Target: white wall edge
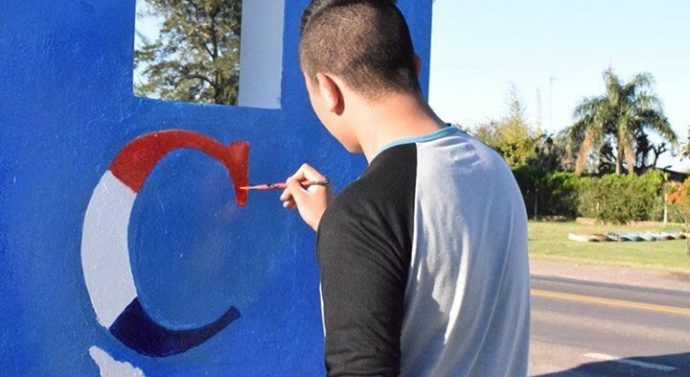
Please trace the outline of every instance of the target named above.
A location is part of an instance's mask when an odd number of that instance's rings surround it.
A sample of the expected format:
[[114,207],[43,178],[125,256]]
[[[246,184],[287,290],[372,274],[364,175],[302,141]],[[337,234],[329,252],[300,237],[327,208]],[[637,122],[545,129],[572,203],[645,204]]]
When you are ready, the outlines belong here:
[[244,0],[242,6],[242,20],[238,106],[277,109],[281,108],[281,90],[283,59],[284,16],[285,0]]

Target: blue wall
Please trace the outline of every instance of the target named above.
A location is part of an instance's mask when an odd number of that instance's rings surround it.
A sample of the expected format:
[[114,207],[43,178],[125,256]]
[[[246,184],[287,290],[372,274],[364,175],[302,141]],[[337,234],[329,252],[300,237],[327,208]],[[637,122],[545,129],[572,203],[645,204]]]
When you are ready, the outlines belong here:
[[[178,149],[159,163],[136,198],[127,235],[134,278],[142,305],[155,321],[179,330],[208,323],[234,305],[242,315],[206,342],[183,353],[162,358],[146,356],[127,347],[98,323],[85,283],[80,254],[84,216],[94,189],[121,148],[140,135],[162,130],[181,129],[205,134],[225,144],[242,139],[251,143],[249,176],[252,182],[280,181],[306,161],[320,169],[341,189],[366,167],[362,157],[348,155],[321,127],[310,109],[297,60],[299,18],[307,0],[286,1],[282,110],[272,110],[165,102],[132,96],[132,64],[135,0],[2,0],[0,8],[0,374],[10,376],[99,376],[99,370],[88,352],[95,345],[113,357],[141,369],[146,376],[252,376],[283,375],[306,376],[323,374],[321,321],[318,294],[318,276],[314,258],[314,235],[294,213],[282,209],[277,193],[251,193],[248,207],[236,208],[233,189],[223,165],[196,151]],[[431,0],[405,0],[399,2],[410,23],[417,52],[428,62],[431,24]],[[425,70],[422,85],[426,89],[429,75]]]

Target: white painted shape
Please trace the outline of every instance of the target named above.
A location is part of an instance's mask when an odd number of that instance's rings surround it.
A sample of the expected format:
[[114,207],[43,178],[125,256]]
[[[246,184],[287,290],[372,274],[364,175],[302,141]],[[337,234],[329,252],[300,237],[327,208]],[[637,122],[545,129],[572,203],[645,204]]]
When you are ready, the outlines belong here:
[[281,87],[283,58],[284,16],[285,0],[244,0],[242,6],[242,19],[238,105],[240,106],[277,109],[281,108]]
[[326,337],[326,327],[325,323],[324,304],[323,299],[322,286],[320,282],[319,285],[319,290],[320,304],[321,312],[322,326],[324,338]]
[[109,328],[121,313],[137,295],[130,264],[128,245],[128,232],[129,222],[136,194],[108,171],[102,177],[94,191],[86,211],[82,234],[81,257],[85,281],[98,320],[104,327]]
[[631,359],[621,358],[611,355],[599,353],[588,353],[583,355],[584,357],[595,360],[600,361],[610,361],[628,365],[667,372],[671,372],[676,370],[677,368],[661,364],[649,363]]
[[142,370],[137,368],[126,362],[120,362],[112,358],[107,352],[96,346],[89,347],[89,353],[94,362],[96,363],[99,368],[100,374],[101,377],[146,377]]

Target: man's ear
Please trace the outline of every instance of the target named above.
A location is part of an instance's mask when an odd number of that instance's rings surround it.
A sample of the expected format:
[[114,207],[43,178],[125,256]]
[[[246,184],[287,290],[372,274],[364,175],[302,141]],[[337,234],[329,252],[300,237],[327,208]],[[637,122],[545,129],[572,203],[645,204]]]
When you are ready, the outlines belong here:
[[335,80],[327,74],[321,73],[317,73],[316,78],[319,93],[323,101],[326,106],[327,110],[337,115],[341,115],[344,109],[344,102],[342,90]]
[[422,61],[420,57],[415,53],[414,56],[414,63],[415,73],[418,77],[420,75],[422,68]]

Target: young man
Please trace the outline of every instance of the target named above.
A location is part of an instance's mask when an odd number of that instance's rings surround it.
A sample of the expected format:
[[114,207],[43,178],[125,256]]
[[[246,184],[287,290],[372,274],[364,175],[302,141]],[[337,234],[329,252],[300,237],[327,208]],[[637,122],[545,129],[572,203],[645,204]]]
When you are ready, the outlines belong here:
[[326,345],[326,363],[329,376],[526,376],[529,329],[529,286],[526,214],[522,198],[513,176],[499,155],[473,138],[443,123],[422,99],[417,79],[420,63],[414,53],[406,21],[392,0],[313,0],[303,15],[300,59],[313,109],[327,130],[350,152],[364,154],[370,165],[362,175],[330,203],[328,189],[321,186],[302,187],[301,181],[326,179],[310,166],[304,165],[290,179],[281,199],[286,207],[297,209],[307,224],[318,231],[317,254],[320,270]]

